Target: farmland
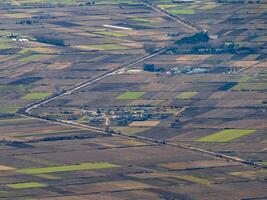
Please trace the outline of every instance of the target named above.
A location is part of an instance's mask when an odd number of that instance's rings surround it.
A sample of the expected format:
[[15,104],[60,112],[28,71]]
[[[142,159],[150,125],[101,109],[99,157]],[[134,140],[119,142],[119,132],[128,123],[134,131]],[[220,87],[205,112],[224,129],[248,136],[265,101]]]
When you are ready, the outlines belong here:
[[142,92],[126,92],[122,94],[117,97],[117,99],[122,99],[120,100],[127,99],[138,99],[144,95],[146,93]]
[[51,93],[46,92],[46,93],[44,92],[40,93],[42,92],[37,93],[37,92],[33,93],[30,93],[22,97],[23,99],[28,100],[36,100],[43,99],[51,95]]
[[199,139],[196,141],[205,142],[228,142],[238,138],[252,133],[256,131],[254,130],[243,130],[233,129],[231,130],[227,130],[221,131],[205,137]]
[[266,6],[264,1],[182,1],[160,0],[147,1],[127,0],[102,0],[96,1],[74,0],[30,0],[10,1],[0,1],[0,77],[0,199],[37,200],[84,199],[133,200],[137,199],[154,200],[188,199],[193,200],[239,200],[266,199],[267,138],[266,133],[267,128],[266,29]]

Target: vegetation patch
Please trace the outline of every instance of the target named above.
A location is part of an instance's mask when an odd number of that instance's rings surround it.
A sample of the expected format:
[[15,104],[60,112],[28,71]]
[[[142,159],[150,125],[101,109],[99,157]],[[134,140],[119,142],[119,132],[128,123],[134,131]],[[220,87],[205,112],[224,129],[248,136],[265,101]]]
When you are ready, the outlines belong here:
[[258,162],[258,163],[263,165],[266,166],[267,166],[267,161],[261,161],[263,162]]
[[36,55],[31,55],[27,57],[19,59],[18,61],[23,62],[27,62],[40,61],[38,60],[46,58],[49,56],[45,55],[40,54]]
[[22,97],[22,99],[27,100],[41,100],[51,95],[51,93],[47,92],[32,92],[34,93],[30,93]]
[[24,169],[16,170],[16,172],[26,174],[41,174],[45,173],[64,172],[71,171],[90,170],[103,169],[119,167],[118,165],[113,164],[106,162],[100,162],[98,163],[83,163],[75,165],[56,166],[54,167],[36,168]]
[[193,97],[199,93],[197,92],[182,92],[176,96],[176,99],[181,100],[189,100]]
[[239,91],[243,91],[258,90],[266,90],[267,88],[267,84],[265,83],[250,83],[243,82],[239,83],[235,86],[232,88],[230,89],[232,90]]
[[246,135],[248,135],[256,131],[257,130],[253,130],[235,129],[226,129],[228,130],[223,130],[213,134],[197,139],[196,141],[201,142],[228,142]]
[[146,92],[124,92],[124,93],[120,95],[115,99],[126,100],[133,100],[141,98],[145,93]]
[[240,78],[237,82],[245,82],[249,81],[252,77],[250,76],[244,76]]
[[44,53],[45,54],[46,53],[51,54],[60,52],[58,51],[60,50],[56,50],[48,47],[34,47],[30,48],[25,50],[27,50],[36,51],[34,52]]
[[184,15],[186,15],[195,14],[194,10],[188,9],[190,10],[180,9],[171,9],[173,10],[168,10],[171,14]]
[[24,183],[20,183],[10,184],[5,185],[7,186],[14,189],[25,189],[34,188],[47,187],[47,185],[42,183],[36,182],[28,182]]
[[14,47],[9,43],[12,42],[8,39],[6,39],[0,38],[0,50],[3,49],[9,49]]
[[215,4],[209,4],[205,5],[199,8],[199,9],[208,10],[216,8],[218,6]]
[[238,176],[251,179],[257,179],[263,177],[265,177],[267,175],[266,171],[260,170],[256,170],[258,171],[244,171],[230,172],[229,174],[234,176]]
[[13,114],[17,112],[19,108],[19,107],[5,106],[0,106],[0,113],[11,114]]
[[158,8],[164,9],[168,9],[173,8],[178,6],[174,4],[160,4],[156,6],[160,7]]

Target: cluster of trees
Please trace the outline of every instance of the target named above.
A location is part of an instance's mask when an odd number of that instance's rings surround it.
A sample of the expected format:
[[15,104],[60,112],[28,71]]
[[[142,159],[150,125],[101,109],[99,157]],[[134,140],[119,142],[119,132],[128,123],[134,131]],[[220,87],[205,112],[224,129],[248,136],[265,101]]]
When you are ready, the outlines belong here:
[[196,44],[202,42],[208,42],[210,39],[208,33],[203,31],[204,32],[199,32],[191,36],[186,37],[182,38],[181,39],[176,41],[175,44],[181,45],[184,44]]
[[161,67],[157,67],[153,64],[144,64],[143,69],[144,71],[155,72],[163,72],[164,70],[165,69]]
[[16,21],[16,24],[24,24],[29,25],[39,23],[39,20],[35,19],[23,19],[19,21]]
[[39,42],[50,44],[58,46],[66,46],[66,45],[63,39],[57,38],[48,37],[42,36],[35,36],[36,40]]

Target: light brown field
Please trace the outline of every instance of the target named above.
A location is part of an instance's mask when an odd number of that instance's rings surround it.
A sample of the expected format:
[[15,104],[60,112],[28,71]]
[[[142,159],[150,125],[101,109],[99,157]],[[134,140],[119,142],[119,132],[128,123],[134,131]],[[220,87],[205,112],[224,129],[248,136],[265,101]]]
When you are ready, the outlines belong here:
[[167,163],[159,164],[159,166],[164,167],[170,169],[174,169],[178,170],[182,169],[199,168],[219,167],[225,166],[229,166],[240,165],[237,163],[232,163],[220,160],[217,160],[213,159],[215,160],[199,161],[183,162],[179,162]]
[[5,171],[14,170],[15,168],[3,165],[0,165],[0,171]]
[[72,62],[55,62],[46,66],[50,69],[57,69],[58,70],[67,68],[71,66],[72,64]]
[[128,125],[131,127],[152,127],[156,126],[161,122],[159,121],[135,121],[131,123]]

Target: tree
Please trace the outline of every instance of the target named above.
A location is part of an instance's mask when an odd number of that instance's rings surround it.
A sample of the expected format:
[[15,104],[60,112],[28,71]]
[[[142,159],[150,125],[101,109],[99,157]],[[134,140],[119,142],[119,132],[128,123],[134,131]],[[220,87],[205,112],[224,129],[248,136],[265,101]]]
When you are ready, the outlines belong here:
[[143,66],[144,71],[148,71],[152,72],[156,71],[155,65],[153,64],[144,64],[144,68]]

